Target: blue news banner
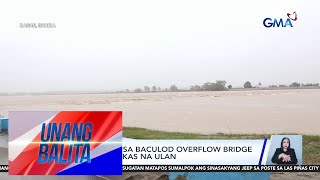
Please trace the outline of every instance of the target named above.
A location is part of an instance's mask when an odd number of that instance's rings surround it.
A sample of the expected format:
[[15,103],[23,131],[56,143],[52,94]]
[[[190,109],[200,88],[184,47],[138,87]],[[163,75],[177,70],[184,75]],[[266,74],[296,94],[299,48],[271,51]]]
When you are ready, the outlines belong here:
[[[177,172],[181,171],[190,172],[319,172],[319,165],[302,165],[302,135],[273,135],[270,140],[266,138],[261,140],[143,140],[123,139],[123,171],[129,171],[144,172],[148,171],[153,172],[163,171],[168,172]],[[280,155],[280,158],[274,163],[271,162],[274,157],[278,158],[277,150],[279,150],[279,145],[288,139],[291,140],[292,146],[287,152],[295,152],[295,155]]]
[[[124,138],[122,142],[122,172],[157,172],[161,171],[166,172],[320,172],[320,165],[302,165],[302,138],[298,135],[274,135],[271,139],[253,140],[137,140]],[[286,142],[288,138],[292,144],[287,152],[296,153],[285,156],[276,154],[279,149],[286,147],[279,147]],[[8,165],[0,165],[0,172],[8,172]],[[276,157],[276,160],[273,164],[274,157]],[[286,157],[282,161],[281,157]]]

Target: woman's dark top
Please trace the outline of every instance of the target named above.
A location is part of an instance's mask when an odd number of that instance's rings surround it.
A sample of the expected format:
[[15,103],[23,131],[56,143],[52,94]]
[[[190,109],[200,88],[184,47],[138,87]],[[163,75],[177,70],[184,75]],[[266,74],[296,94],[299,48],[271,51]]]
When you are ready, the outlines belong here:
[[[285,153],[282,148],[277,148],[273,156],[271,161],[274,163],[279,164],[297,164],[297,160],[296,155],[294,149],[290,148],[289,147]],[[290,155],[291,161],[285,162],[282,161],[282,158],[278,159],[278,156],[282,153],[283,153],[287,155]]]

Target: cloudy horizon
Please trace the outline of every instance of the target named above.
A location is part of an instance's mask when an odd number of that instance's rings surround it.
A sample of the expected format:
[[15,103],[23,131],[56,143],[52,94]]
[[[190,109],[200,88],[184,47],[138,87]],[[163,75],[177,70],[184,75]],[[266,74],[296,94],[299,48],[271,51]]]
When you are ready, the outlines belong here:
[[[107,2],[103,1],[90,2],[86,1],[60,1],[45,2],[38,0],[32,0],[27,2],[14,0],[0,3],[0,17],[1,21],[0,36],[0,92],[37,92],[60,91],[109,91],[141,88],[154,85],[167,88],[174,84],[182,88],[187,88],[196,84],[201,85],[207,81],[225,80],[234,87],[242,87],[245,81],[249,81],[256,86],[260,81],[263,86],[284,84],[288,85],[293,82],[310,83],[319,83],[320,71],[320,44],[320,23],[313,18],[317,16],[320,1],[259,1],[247,0],[239,2],[234,0],[224,1],[160,1],[156,2],[144,1]],[[286,18],[286,13],[298,12],[298,20],[293,22],[293,27],[265,28],[262,23],[264,18]],[[19,28],[19,23],[54,23],[57,28],[48,29]]]

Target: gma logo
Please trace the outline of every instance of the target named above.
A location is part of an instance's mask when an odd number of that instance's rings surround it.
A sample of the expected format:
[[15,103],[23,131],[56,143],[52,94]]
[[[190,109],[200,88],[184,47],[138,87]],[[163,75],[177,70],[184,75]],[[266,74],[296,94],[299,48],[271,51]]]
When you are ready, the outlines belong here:
[[277,18],[272,19],[270,18],[265,18],[263,22],[263,24],[266,28],[275,27],[293,27],[291,20],[288,17],[285,22],[285,24],[282,18],[280,18],[280,20],[275,19]]
[[266,28],[275,27],[293,27],[293,26],[291,21],[297,21],[298,17],[297,18],[297,14],[298,13],[294,12],[291,14],[292,13],[287,13],[287,17],[288,17],[285,22],[281,17],[278,21],[276,18],[272,19],[270,18],[266,18],[263,20],[263,24]]

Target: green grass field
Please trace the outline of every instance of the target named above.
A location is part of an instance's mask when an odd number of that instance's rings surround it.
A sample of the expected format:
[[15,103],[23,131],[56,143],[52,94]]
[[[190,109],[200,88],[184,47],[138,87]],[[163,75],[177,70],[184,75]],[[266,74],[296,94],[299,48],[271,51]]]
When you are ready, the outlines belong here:
[[[142,128],[130,127],[124,127],[123,136],[128,138],[141,139],[262,139],[266,137],[269,138],[271,137],[271,134],[224,134],[222,133],[205,135],[203,134],[187,133],[171,132],[167,132],[154,130],[150,130]],[[307,164],[309,165],[316,164],[320,164],[320,136],[308,135],[303,135],[303,164]]]

